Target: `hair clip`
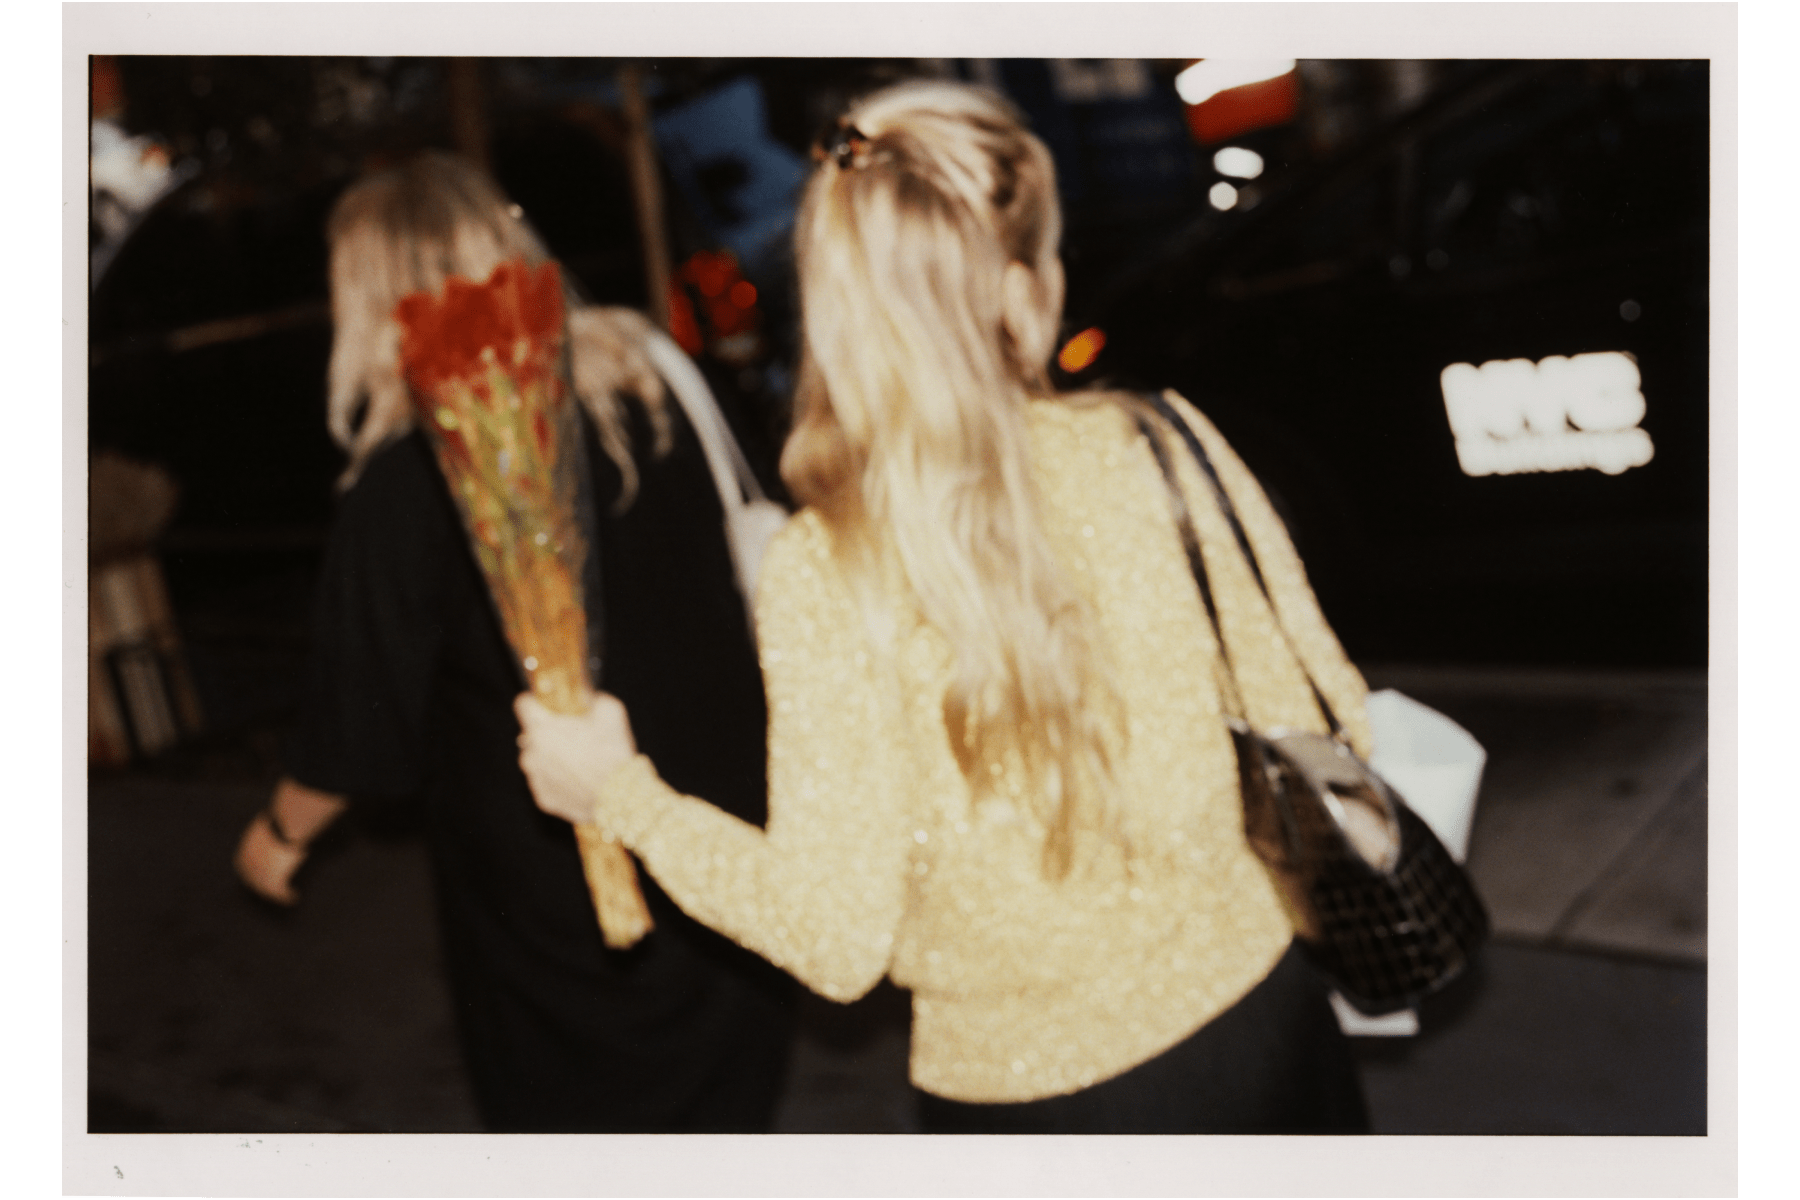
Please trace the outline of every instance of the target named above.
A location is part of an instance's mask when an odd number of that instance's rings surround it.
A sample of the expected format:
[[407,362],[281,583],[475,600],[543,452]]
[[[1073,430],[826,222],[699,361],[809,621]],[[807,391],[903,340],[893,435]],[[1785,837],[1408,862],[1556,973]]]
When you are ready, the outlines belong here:
[[869,146],[869,139],[854,126],[845,124],[831,129],[814,145],[813,154],[814,160],[822,163],[828,159],[834,162],[841,171],[860,164],[859,158]]

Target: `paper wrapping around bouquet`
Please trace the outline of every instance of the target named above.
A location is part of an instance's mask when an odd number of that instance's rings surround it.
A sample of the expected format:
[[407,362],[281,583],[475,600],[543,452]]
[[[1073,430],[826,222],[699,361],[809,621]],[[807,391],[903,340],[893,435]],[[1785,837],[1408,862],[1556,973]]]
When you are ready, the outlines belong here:
[[[623,846],[609,839],[593,824],[578,824],[574,826],[587,885],[594,904],[605,944],[611,949],[628,949],[636,944],[654,927],[632,858]],[[589,703],[584,682],[572,669],[541,667],[531,672],[533,692],[552,711],[573,715],[586,711]]]
[[[578,516],[580,426],[560,368],[564,323],[560,274],[552,262],[533,268],[516,259],[500,265],[483,285],[452,277],[441,294],[415,293],[401,300],[394,314],[402,329],[401,358],[411,393],[501,620],[502,628],[534,695],[555,712],[585,712],[589,702],[587,619],[581,582],[587,549]],[[591,827],[576,826],[584,869],[607,946],[621,949],[633,945],[653,926],[629,853]]]
[[618,843],[607,840],[600,829],[593,825],[576,825],[575,829],[584,871],[606,944],[612,949],[625,949],[637,944],[654,926],[642,893],[634,863],[628,852]]

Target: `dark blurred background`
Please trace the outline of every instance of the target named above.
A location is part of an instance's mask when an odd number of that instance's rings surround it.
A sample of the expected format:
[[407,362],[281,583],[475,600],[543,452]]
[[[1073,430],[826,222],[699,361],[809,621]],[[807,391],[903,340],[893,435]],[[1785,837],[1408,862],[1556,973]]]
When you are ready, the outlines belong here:
[[[1023,109],[1058,161],[1069,285],[1059,382],[1178,388],[1207,411],[1257,472],[1290,526],[1334,627],[1373,682],[1398,684],[1465,723],[1491,753],[1470,859],[1501,933],[1483,976],[1427,1012],[1419,1038],[1361,1042],[1379,1127],[1402,1132],[1703,1132],[1704,1032],[1709,70],[1706,62],[311,58],[92,58],[90,377],[91,483],[90,1128],[117,1129],[471,1128],[434,957],[426,870],[405,811],[366,814],[312,870],[306,906],[278,919],[236,892],[227,861],[236,831],[267,796],[306,649],[306,613],[343,460],[324,433],[324,379],[330,336],[323,223],[337,194],[361,175],[425,146],[456,149],[486,163],[593,301],[649,309],[691,351],[771,487],[794,371],[796,306],[787,236],[813,138],[856,94],[902,77],[949,76],[1001,89]],[[851,1011],[815,1006],[785,1128],[904,1128],[904,997],[885,991]],[[1452,425],[1443,371],[1481,367],[1480,420]],[[1532,362],[1607,362],[1613,391]],[[647,209],[631,155],[648,146],[658,201]],[[1518,469],[1471,475],[1483,452]]]

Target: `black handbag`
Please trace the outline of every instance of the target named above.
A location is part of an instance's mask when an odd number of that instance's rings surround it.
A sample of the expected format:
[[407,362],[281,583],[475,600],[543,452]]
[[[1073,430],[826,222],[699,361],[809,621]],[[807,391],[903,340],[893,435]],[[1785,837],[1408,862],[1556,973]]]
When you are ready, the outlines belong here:
[[[1282,729],[1257,732],[1246,719],[1194,526],[1163,441],[1146,414],[1136,414],[1167,484],[1176,523],[1221,653],[1221,694],[1237,759],[1247,840],[1276,878],[1296,919],[1301,943],[1346,1000],[1371,1017],[1408,1008],[1457,977],[1489,932],[1489,918],[1468,876],[1422,819],[1350,748],[1339,721],[1295,651],[1331,735]],[[1266,599],[1267,586],[1236,512],[1199,437],[1164,396],[1146,394],[1143,401],[1184,440]]]

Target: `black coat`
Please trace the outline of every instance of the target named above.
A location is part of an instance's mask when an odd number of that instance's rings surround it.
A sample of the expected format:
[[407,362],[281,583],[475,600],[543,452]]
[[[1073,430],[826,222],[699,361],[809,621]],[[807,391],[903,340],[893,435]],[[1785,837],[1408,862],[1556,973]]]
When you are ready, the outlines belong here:
[[[512,700],[524,686],[429,446],[416,431],[377,452],[342,503],[319,586],[303,719],[290,745],[289,774],[307,786],[356,798],[417,797],[422,801],[435,867],[448,963],[468,1062],[485,1119],[498,1131],[756,1131],[767,1127],[780,1084],[793,1012],[793,984],[772,967],[681,914],[640,869],[657,928],[635,949],[618,953],[604,948],[569,825],[536,809],[518,765]],[[665,460],[651,458],[647,422],[635,417],[642,480],[633,504],[616,514],[621,475],[588,430],[599,588],[590,590],[590,623],[598,632],[601,686],[624,701],[640,748],[671,784],[756,824],[764,820],[765,708],[759,669],[723,534],[720,504],[692,432],[676,411],[677,446]]]

